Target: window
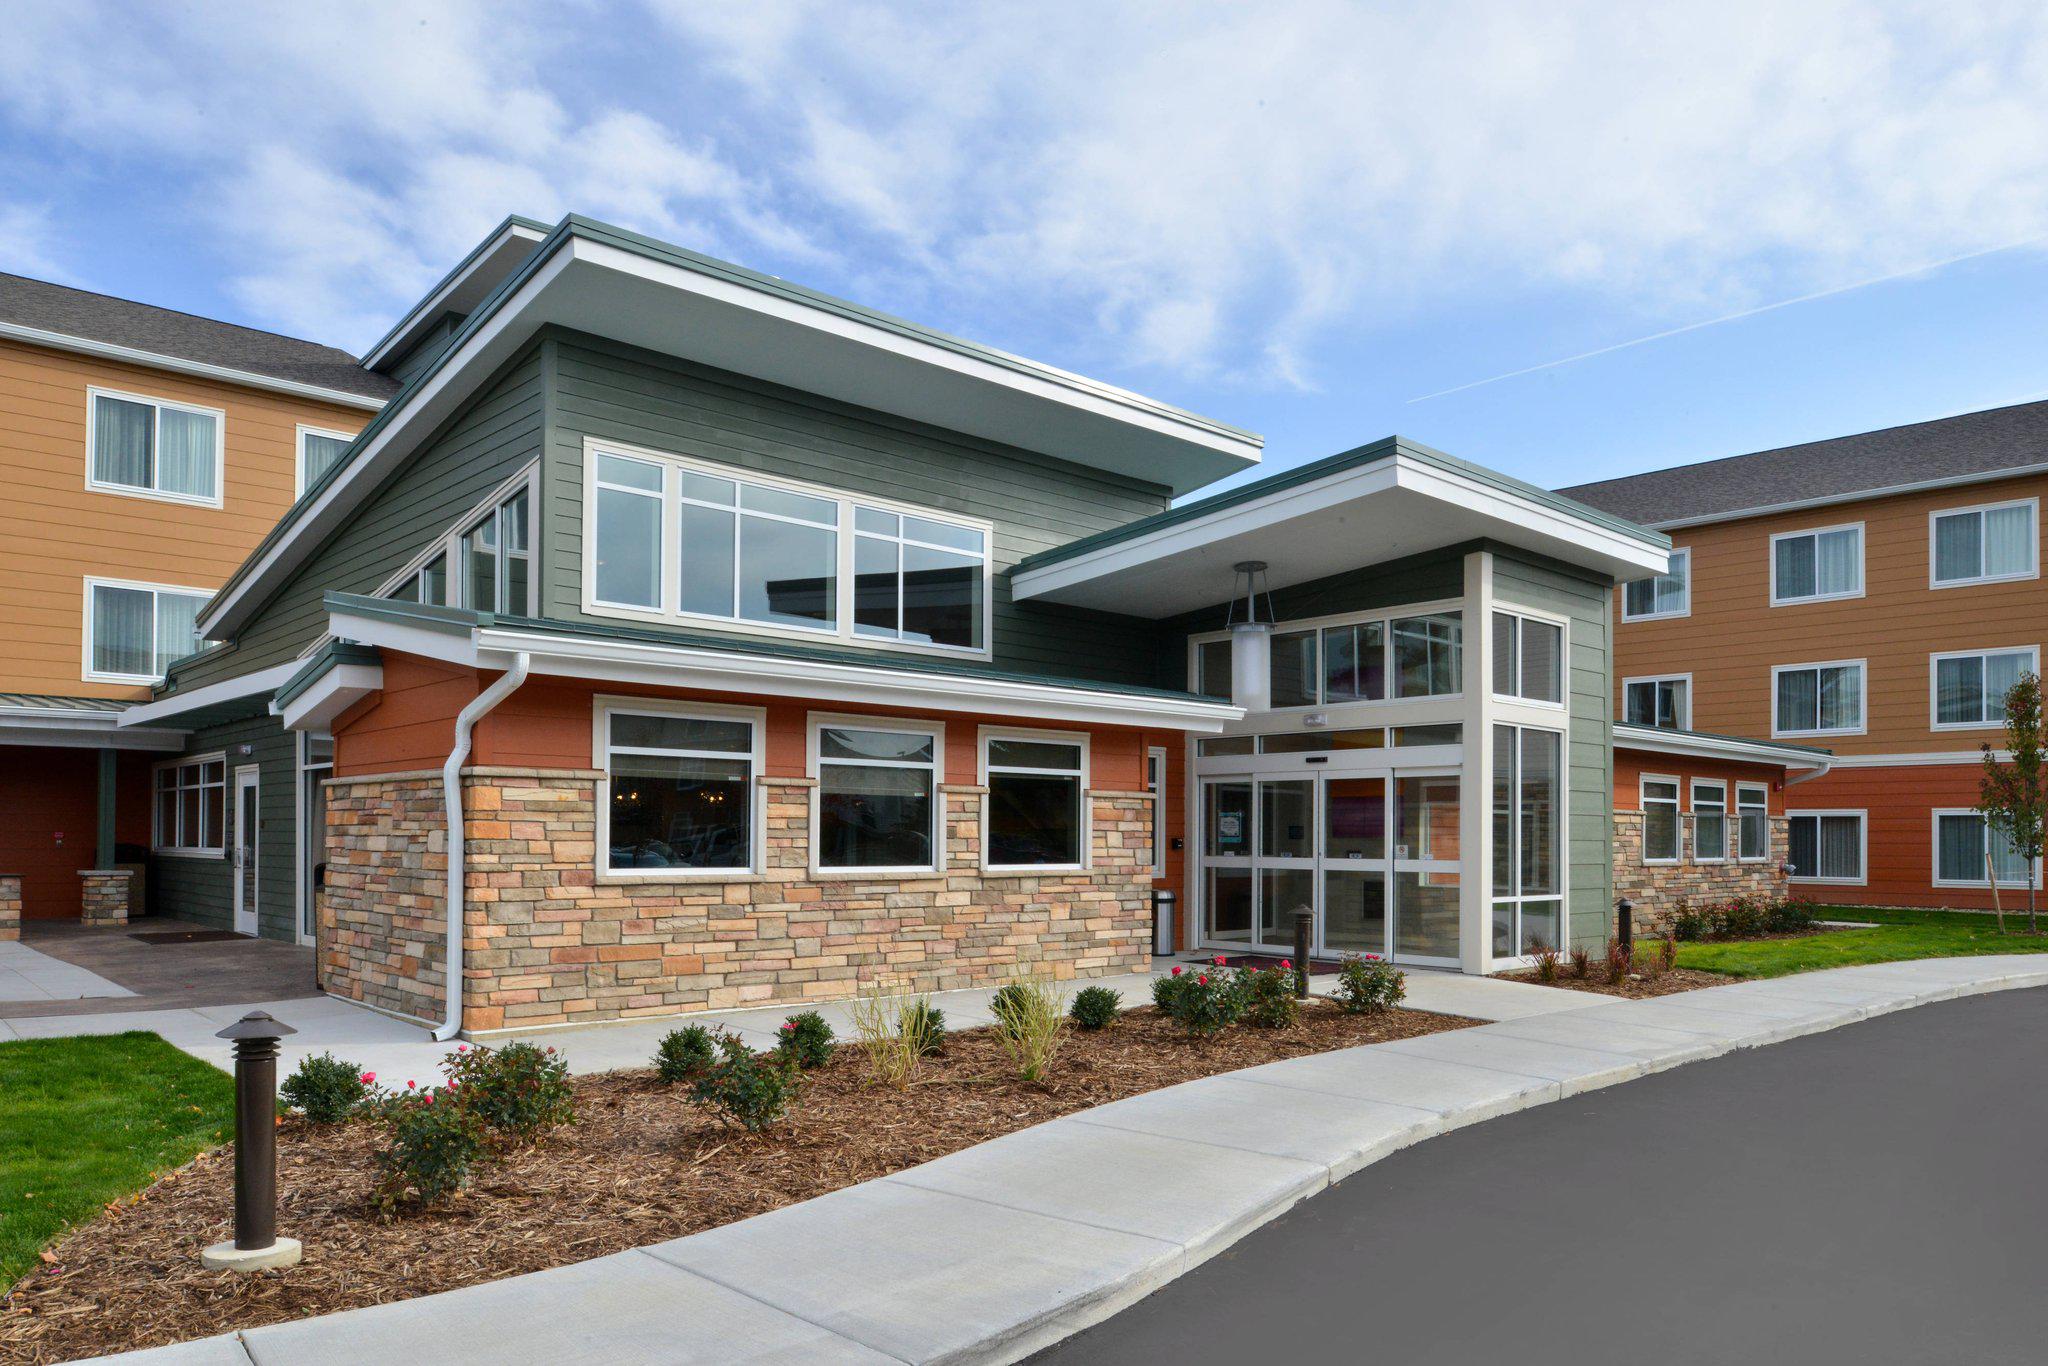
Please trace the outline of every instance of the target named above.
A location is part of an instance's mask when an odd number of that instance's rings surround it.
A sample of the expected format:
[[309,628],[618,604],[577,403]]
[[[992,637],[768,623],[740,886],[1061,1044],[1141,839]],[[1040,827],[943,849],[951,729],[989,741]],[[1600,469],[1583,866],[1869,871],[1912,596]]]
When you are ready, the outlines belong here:
[[2038,650],[2031,648],[1931,656],[1932,727],[1938,729],[2001,727],[2005,716],[2004,697],[2024,674],[2038,672]]
[[95,389],[89,391],[89,450],[88,487],[219,506],[221,502],[224,415],[218,410]]
[[2014,851],[2009,840],[2002,835],[1993,840],[1981,812],[1956,809],[1934,811],[1934,880],[1937,885],[1986,886],[1993,868],[1999,885],[2025,887],[2031,879],[2027,861]]
[[1516,957],[1537,947],[1563,948],[1562,766],[1563,736],[1558,732],[1497,724],[1493,729],[1493,957]]
[[208,591],[89,579],[86,583],[86,679],[126,682],[154,682],[160,680],[172,664],[206,647],[196,631],[196,615],[212,595]]
[[1195,646],[1195,667],[1194,692],[1206,698],[1228,702],[1232,695],[1232,640],[1227,639],[1202,642]]
[[298,452],[297,469],[297,492],[302,495],[340,462],[355,439],[349,434],[322,430],[301,425],[297,429]]
[[1679,860],[1681,847],[1680,784],[1679,779],[1646,776],[1641,779],[1640,802],[1643,814],[1643,843],[1645,863],[1674,863]]
[[1865,666],[1861,660],[1810,665],[1781,666],[1773,670],[1774,713],[1773,720],[1774,735],[1844,733],[1859,733],[1864,729],[1863,704]]
[[593,448],[590,453],[586,538],[586,608],[615,609],[680,621],[713,620],[748,629],[819,634],[846,641],[955,652],[987,652],[991,527],[922,509],[857,498],[827,488],[749,475],[728,467],[650,453],[631,455]]
[[2036,500],[1933,513],[1930,519],[1930,569],[1932,586],[1941,587],[2029,578],[2036,576]]
[[1668,572],[1646,579],[1629,582],[1623,586],[1623,617],[1624,621],[1688,616],[1689,612],[1689,574],[1690,552],[1688,548],[1675,548],[1670,552]]
[[645,710],[601,703],[598,713],[602,765],[606,773],[601,840],[603,872],[661,876],[746,872],[754,867],[754,779],[759,767],[760,714],[737,709]]
[[1772,536],[1772,604],[1857,597],[1863,592],[1862,527],[1857,525]]
[[153,847],[157,853],[184,855],[220,855],[224,849],[225,755],[216,754],[159,765],[154,774]]
[[1689,729],[1691,724],[1690,707],[1690,674],[1659,678],[1629,679],[1624,682],[1624,721],[1628,724],[1670,729]]
[[943,734],[937,727],[878,725],[827,725],[816,728],[815,748],[817,769],[816,859],[819,870],[866,870],[927,871],[937,868],[938,830],[937,772],[943,751]]
[[1312,630],[1275,633],[1270,640],[1270,706],[1274,708],[1316,705],[1318,698],[1318,633]]
[[1385,668],[1385,624],[1375,621],[1325,628],[1321,632],[1325,702],[1376,701],[1386,697]]
[[1698,863],[1717,863],[1726,861],[1728,846],[1727,810],[1727,787],[1723,781],[1695,779],[1692,784],[1693,830],[1693,860]]
[[1167,827],[1167,750],[1155,747],[1147,750],[1146,791],[1152,796],[1152,847],[1153,851],[1152,872],[1155,877],[1163,877],[1165,873],[1165,856],[1168,838]]
[[992,869],[1081,868],[1086,835],[1084,800],[1087,748],[1085,739],[1036,734],[984,732],[983,739],[983,769],[985,788],[985,865]]
[[531,530],[532,482],[531,468],[500,487],[380,591],[380,597],[432,605],[455,606],[513,616],[530,615],[534,609]]
[[1768,806],[1768,788],[1760,784],[1737,783],[1738,841],[1738,859],[1742,862],[1763,862],[1770,857],[1770,820]]
[[447,605],[447,556],[445,552],[437,552],[420,569],[408,573],[396,588],[389,590],[385,596],[395,599],[432,605]]
[[1864,882],[1864,812],[1795,812],[1788,815],[1788,859],[1794,881],[1858,883]]
[[[1324,753],[1383,748],[1386,744],[1386,732],[1383,727],[1330,730],[1311,730],[1258,736],[1257,751],[1263,754]],[[1203,749],[1204,754],[1230,752],[1218,749]],[[1243,752],[1250,753],[1249,746]]]
[[1559,624],[1497,610],[1493,615],[1493,691],[1496,696],[1555,704],[1563,701],[1562,682],[1563,628]]
[[1393,666],[1398,698],[1458,695],[1462,687],[1462,614],[1453,612],[1395,619],[1391,624]]

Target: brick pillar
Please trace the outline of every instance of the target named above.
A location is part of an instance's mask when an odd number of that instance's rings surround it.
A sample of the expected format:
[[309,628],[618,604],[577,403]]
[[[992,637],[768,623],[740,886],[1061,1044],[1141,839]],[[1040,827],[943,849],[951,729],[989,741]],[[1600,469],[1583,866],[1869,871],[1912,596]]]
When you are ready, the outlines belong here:
[[22,911],[21,876],[13,874],[0,874],[0,942],[19,940]]
[[129,920],[132,874],[124,870],[81,870],[80,875],[83,881],[82,910],[82,924],[89,926],[108,926],[125,925]]

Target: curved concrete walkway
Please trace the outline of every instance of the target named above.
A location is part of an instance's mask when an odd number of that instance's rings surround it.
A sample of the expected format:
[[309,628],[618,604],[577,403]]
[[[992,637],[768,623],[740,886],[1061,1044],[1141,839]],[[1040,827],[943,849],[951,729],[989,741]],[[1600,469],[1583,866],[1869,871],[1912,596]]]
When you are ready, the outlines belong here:
[[1114,1314],[1306,1197],[1398,1148],[1463,1125],[1682,1064],[1828,1029],[1911,1006],[1989,991],[2048,985],[2048,955],[2009,955],[1854,967],[1504,1021],[1445,1034],[1299,1058],[1183,1084],[1052,1121],[879,1180],[686,1238],[500,1282],[116,1358],[121,1361],[208,1366],[529,1360],[627,1362],[973,1362],[1014,1360]]

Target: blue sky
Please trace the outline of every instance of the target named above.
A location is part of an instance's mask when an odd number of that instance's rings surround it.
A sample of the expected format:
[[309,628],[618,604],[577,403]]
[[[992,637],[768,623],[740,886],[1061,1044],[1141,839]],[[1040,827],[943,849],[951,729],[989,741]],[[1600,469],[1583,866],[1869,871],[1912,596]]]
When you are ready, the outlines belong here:
[[445,0],[433,5],[20,6],[0,55],[0,267],[360,349],[504,213],[585,212],[1150,394],[1264,433],[1273,470],[1396,432],[1552,486],[2048,395],[2048,13],[2032,4],[1595,5],[1071,2],[944,7],[794,0],[547,4]]

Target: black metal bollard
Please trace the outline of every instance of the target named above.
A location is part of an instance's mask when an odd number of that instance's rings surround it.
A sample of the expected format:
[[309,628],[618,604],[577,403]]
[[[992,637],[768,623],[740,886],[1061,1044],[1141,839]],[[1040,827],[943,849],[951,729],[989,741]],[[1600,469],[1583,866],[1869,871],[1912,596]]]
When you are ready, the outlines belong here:
[[276,1226],[277,1186],[276,1106],[279,1039],[297,1031],[261,1011],[250,1013],[216,1035],[235,1044],[236,1114],[235,1161],[235,1239],[230,1243],[218,1244],[203,1251],[202,1262],[211,1268],[245,1271],[293,1265],[300,1259],[300,1246],[296,1240],[278,1238]]
[[1298,998],[1306,998],[1309,994],[1309,963],[1313,934],[1313,912],[1308,909],[1299,909],[1294,914],[1293,956],[1295,981],[1295,993]]
[[1632,956],[1633,934],[1633,904],[1625,898],[1617,900],[1618,930],[1618,939],[1624,951]]

